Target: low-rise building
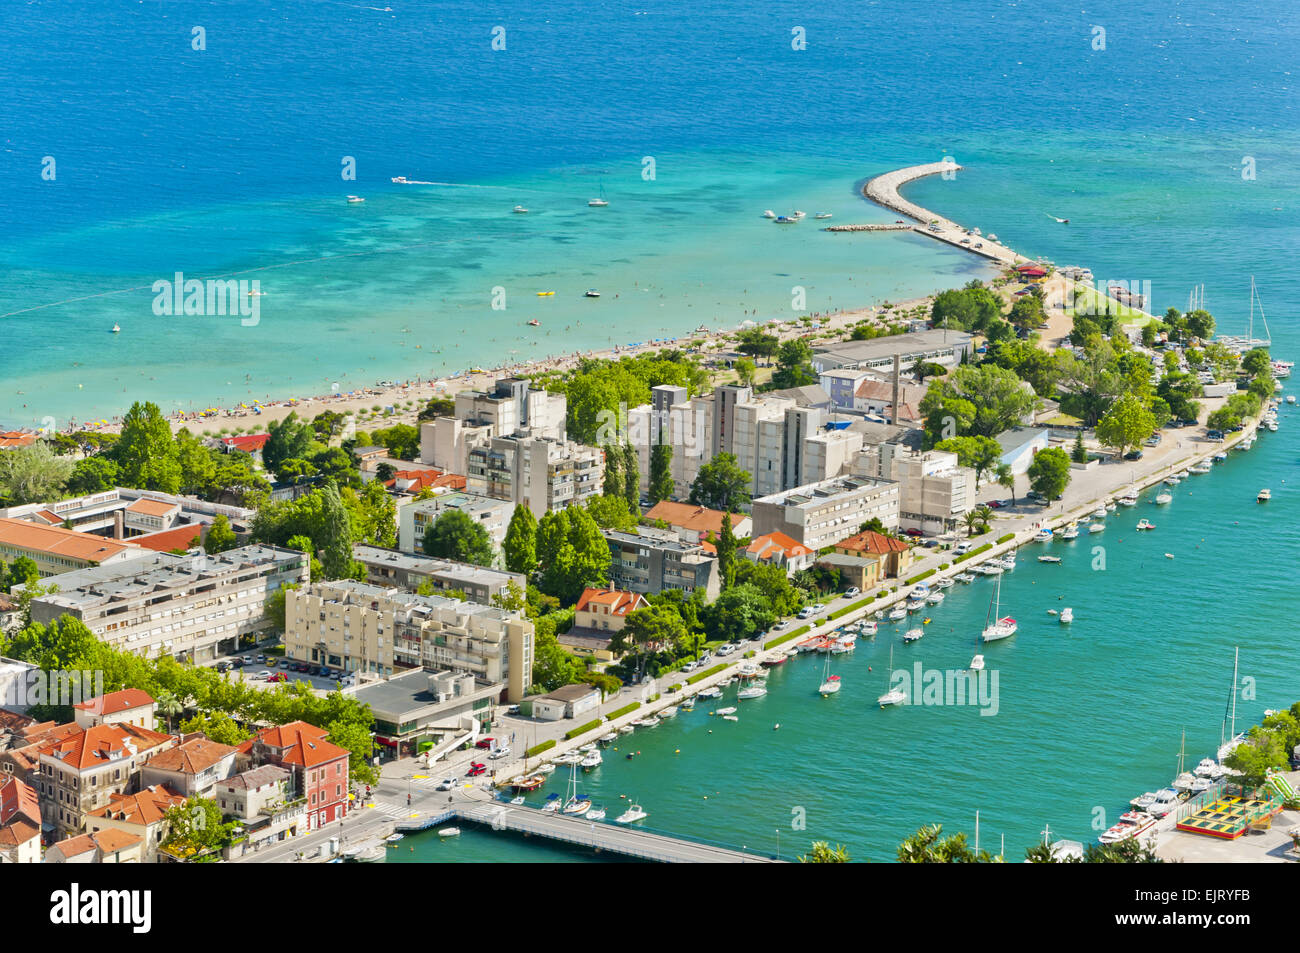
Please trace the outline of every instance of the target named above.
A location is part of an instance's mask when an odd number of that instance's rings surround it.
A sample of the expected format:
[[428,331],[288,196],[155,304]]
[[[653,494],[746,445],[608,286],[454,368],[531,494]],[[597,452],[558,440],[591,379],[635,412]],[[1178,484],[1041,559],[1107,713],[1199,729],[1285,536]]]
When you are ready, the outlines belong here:
[[45,624],[66,613],[80,620],[100,640],[119,649],[149,658],[171,655],[179,660],[202,662],[238,648],[240,638],[257,636],[271,627],[263,608],[268,595],[288,584],[303,585],[310,581],[310,559],[300,551],[257,543],[213,555],[198,553],[184,556],[152,552],[142,558],[62,574],[47,581],[58,589],[39,596],[31,601],[32,620]]
[[875,558],[881,562],[883,575],[896,578],[901,576],[912,561],[911,545],[898,537],[884,535],[875,531],[867,530],[858,533],[834,543],[834,552],[843,555],[867,558]]
[[[728,515],[722,511],[687,503],[679,503],[665,500],[658,503],[645,513],[645,518],[650,521],[663,521],[684,540],[690,542],[700,542],[712,536],[715,540],[720,537],[724,517]],[[730,517],[732,533],[738,538],[747,538],[751,535],[752,527],[750,516],[745,513],[731,513]]]
[[454,509],[464,512],[485,529],[495,548],[499,550],[515,507],[513,503],[472,494],[452,491],[424,500],[415,500],[398,506],[398,548],[404,552],[421,552],[425,531],[444,513]]
[[184,804],[187,798],[160,785],[146,787],[134,794],[111,794],[107,805],[87,813],[85,821],[87,833],[92,834],[107,830],[115,830],[124,834],[140,838],[142,845],[142,860],[150,863],[156,856],[159,845],[168,836],[170,828],[166,818],[167,810]]
[[0,863],[38,863],[41,859],[41,819],[38,796],[36,790],[20,779],[0,777]]
[[463,592],[472,602],[489,605],[496,599],[507,596],[512,582],[521,594],[527,590],[527,580],[523,574],[468,563],[387,549],[366,544],[353,546],[353,557],[365,567],[367,582],[377,585],[415,591],[426,583],[437,593],[446,591]]
[[833,552],[817,557],[815,565],[819,567],[839,571],[844,587],[856,587],[864,592],[876,586],[884,577],[885,557],[877,555],[847,555]]
[[93,833],[78,834],[65,839],[53,845],[45,852],[44,863],[88,864],[93,863],[111,864],[126,863],[141,863],[144,858],[144,843],[141,837],[117,829],[103,829]]
[[814,551],[783,533],[773,532],[753,539],[745,554],[750,561],[760,565],[770,565],[780,567],[790,574],[806,568],[812,565],[816,555]]
[[639,593],[607,588],[586,588],[576,603],[573,624],[567,632],[557,635],[558,642],[577,654],[593,655],[600,661],[611,661],[616,657],[609,647],[612,640],[625,626],[628,613],[649,605],[644,596]]
[[878,518],[887,529],[896,529],[899,521],[899,486],[894,481],[855,477],[845,477],[807,485],[755,500],[751,509],[756,536],[779,532],[815,551],[832,544],[870,519]]
[[23,556],[33,561],[42,577],[54,576],[90,566],[111,566],[130,560],[144,552],[138,546],[53,525],[47,525],[20,519],[0,518],[0,561],[10,563]]
[[658,593],[668,589],[677,589],[689,594],[701,589],[709,602],[716,598],[721,589],[716,558],[707,552],[702,544],[685,542],[672,532],[644,528],[637,532],[602,530],[611,552],[610,582],[616,588],[646,594]]
[[[555,721],[567,718],[578,718],[589,712],[598,709],[601,702],[601,692],[587,684],[570,684],[562,687],[553,692],[528,699],[520,711],[540,720]],[[525,706],[531,710],[524,712]]]
[[230,860],[306,831],[308,803],[306,799],[296,795],[293,786],[293,777],[289,769],[273,764],[264,764],[224,779],[217,784],[212,795],[223,815],[238,821],[244,830],[246,840],[226,851],[226,859]]
[[95,697],[74,706],[74,719],[77,726],[86,729],[101,725],[126,724],[149,730],[155,730],[157,703],[148,693],[138,689],[125,689]]
[[950,367],[958,364],[969,350],[972,335],[966,332],[938,329],[887,336],[864,341],[843,341],[816,348],[810,362],[819,375],[831,370],[844,369],[865,369],[891,373],[895,357],[899,358],[902,367],[909,368],[918,360]]
[[1049,446],[1050,431],[1045,428],[1014,427],[1002,432],[994,438],[1003,449],[999,462],[1009,466],[1013,474],[1019,475],[1027,471],[1036,454]]
[[308,830],[317,830],[330,823],[343,820],[349,812],[349,751],[326,740],[329,732],[302,721],[295,722],[262,730],[254,738],[240,746],[241,758],[258,767],[269,764],[278,766],[290,772],[295,796],[305,800]]
[[455,740],[479,731],[487,732],[491,726],[493,706],[501,697],[503,686],[498,682],[484,682],[469,674],[425,669],[413,669],[383,680],[361,685],[351,692],[358,702],[369,705],[375,720],[376,744],[392,749],[396,757],[414,756],[437,745],[454,745]]
[[235,772],[237,748],[218,743],[200,735],[189,739],[155,757],[141,769],[141,784],[147,786],[162,785],[187,797],[208,797],[217,783],[229,777]]
[[530,682],[533,659],[533,623],[517,613],[498,608],[439,596],[426,596],[349,580],[317,584],[286,593],[285,649],[288,658],[355,672],[391,676],[404,669],[422,667],[468,672],[490,683],[504,684],[510,701],[521,700]]

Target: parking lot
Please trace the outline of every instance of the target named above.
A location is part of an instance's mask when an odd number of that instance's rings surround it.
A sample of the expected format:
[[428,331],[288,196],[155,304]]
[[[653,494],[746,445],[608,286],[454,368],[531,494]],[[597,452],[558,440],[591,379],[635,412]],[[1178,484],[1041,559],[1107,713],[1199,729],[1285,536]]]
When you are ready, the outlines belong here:
[[320,667],[293,662],[282,657],[268,654],[267,649],[272,648],[278,643],[272,640],[256,647],[224,655],[214,659],[206,665],[230,673],[233,677],[256,687],[273,685],[282,682],[305,681],[317,690],[330,691],[340,687],[342,681],[333,674],[322,674]]

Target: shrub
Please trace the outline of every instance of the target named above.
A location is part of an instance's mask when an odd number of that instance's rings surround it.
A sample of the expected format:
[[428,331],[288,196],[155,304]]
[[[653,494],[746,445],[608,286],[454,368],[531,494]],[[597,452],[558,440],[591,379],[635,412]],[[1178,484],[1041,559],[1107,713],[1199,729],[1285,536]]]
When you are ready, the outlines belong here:
[[944,562],[938,567],[940,571],[946,570],[951,567],[949,563]]
[[997,539],[995,543],[999,545],[1011,540],[1015,537],[1015,532],[1010,532]]
[[[806,625],[789,632],[782,635],[764,644],[764,648],[769,649],[785,643],[794,639],[810,631],[810,627]],[[725,666],[718,666],[719,670]]]
[[719,672],[726,668],[726,663],[716,665],[704,671],[693,674],[686,679],[686,684],[690,685]]
[[565,739],[569,740],[603,725],[603,720],[599,718],[586,724],[571,730],[565,734]]
[[542,742],[526,750],[526,757],[531,758],[554,747],[557,742],[553,739]]
[[906,580],[906,585],[912,585],[925,579],[934,574],[935,570],[931,569]]
[[988,550],[992,548],[993,544],[986,543],[981,546],[953,559],[954,564],[962,562]]
[[641,702],[633,702],[621,708],[620,708],[605,717],[607,721],[613,721],[625,714],[635,710],[641,706]]

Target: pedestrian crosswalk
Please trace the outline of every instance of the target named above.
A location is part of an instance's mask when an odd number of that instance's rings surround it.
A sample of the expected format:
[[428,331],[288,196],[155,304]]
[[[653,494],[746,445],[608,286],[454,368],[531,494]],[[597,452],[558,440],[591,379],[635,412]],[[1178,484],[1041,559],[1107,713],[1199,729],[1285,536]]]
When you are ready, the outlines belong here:
[[373,810],[378,813],[394,819],[403,819],[408,817],[413,812],[412,808],[406,805],[376,801]]

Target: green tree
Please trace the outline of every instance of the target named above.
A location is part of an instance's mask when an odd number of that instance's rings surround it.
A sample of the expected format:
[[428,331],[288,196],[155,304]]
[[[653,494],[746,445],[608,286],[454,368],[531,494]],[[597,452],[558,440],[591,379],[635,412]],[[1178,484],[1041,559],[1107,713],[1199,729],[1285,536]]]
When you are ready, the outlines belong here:
[[0,451],[0,497],[12,505],[34,502],[51,502],[61,497],[66,483],[75,470],[73,461],[56,455],[47,441],[38,440],[31,445],[17,449]]
[[609,496],[623,496],[625,489],[625,483],[622,473],[623,457],[617,445],[606,447],[605,454],[605,472],[602,490],[603,494]]
[[725,588],[731,587],[735,577],[735,563],[738,543],[733,531],[730,513],[726,513],[723,518],[716,544],[717,560],[721,586]]
[[336,720],[325,726],[328,732],[327,741],[349,751],[349,778],[354,783],[374,785],[379,784],[379,774],[373,766],[373,740],[368,725],[356,721]]
[[281,462],[293,459],[304,459],[314,443],[315,431],[310,422],[300,421],[295,411],[279,421],[271,423],[268,428],[268,438],[262,449],[262,461],[267,470],[279,474]]
[[749,358],[738,358],[734,365],[734,369],[736,370],[739,383],[745,386],[752,386],[754,382],[756,374],[756,366],[753,360]]
[[184,711],[184,703],[171,691],[165,690],[158,693],[155,699],[157,706],[156,712],[165,719],[168,733],[170,733],[173,719]]
[[449,509],[438,516],[434,523],[425,530],[422,543],[424,552],[431,556],[456,560],[490,567],[494,558],[493,546],[489,535],[481,523],[459,509]]
[[212,485],[218,466],[217,455],[186,428],[182,428],[175,436],[175,442],[177,462],[180,468],[180,482],[181,492],[190,495],[199,495],[207,491]]
[[652,447],[651,452],[649,498],[652,504],[665,500],[671,499],[675,490],[675,485],[671,470],[673,448],[671,444],[660,444]]
[[925,825],[899,845],[896,859],[901,863],[986,863],[995,862],[995,858],[983,849],[976,851],[968,845],[965,834],[959,833],[942,837],[942,825]]
[[817,375],[811,364],[812,350],[811,345],[803,339],[796,338],[784,342],[779,346],[777,354],[777,369],[772,376],[772,387],[777,388],[787,388],[817,384]]
[[206,553],[212,555],[232,549],[237,545],[237,538],[229,523],[228,517],[219,513],[215,518],[204,541],[203,547]]
[[135,402],[124,417],[119,439],[110,452],[119,469],[119,478],[124,486],[176,493],[181,490],[182,472],[170,427],[157,405],[151,402],[141,403]]
[[590,498],[586,505],[587,511],[602,529],[634,530],[639,522],[639,508],[631,508],[623,497],[601,495]]
[[1271,360],[1268,350],[1263,348],[1255,348],[1242,355],[1240,363],[1243,371],[1252,376],[1258,376],[1264,374],[1271,374]]
[[1015,475],[1009,464],[999,464],[995,467],[994,474],[994,478],[997,483],[1010,491],[1012,505],[1015,505]]
[[508,570],[531,577],[537,567],[537,521],[535,516],[527,505],[516,505],[510,521],[503,542],[504,561]]
[[40,577],[39,568],[33,560],[26,556],[17,556],[9,566],[3,577],[5,591],[12,592],[13,588],[20,585],[29,586],[39,581]]
[[996,439],[984,436],[953,437],[936,444],[935,449],[942,451],[956,453],[959,465],[973,469],[976,475],[976,487],[984,474],[996,469],[1002,456],[1002,448]]
[[234,823],[223,823],[221,811],[213,799],[201,797],[191,797],[181,804],[168,809],[164,816],[164,825],[168,832],[159,846],[169,853],[179,857],[186,858],[207,851],[217,850],[229,843]]
[[740,511],[751,502],[752,475],[739,466],[736,457],[729,453],[719,453],[712,460],[701,467],[691,489],[690,502],[695,505],[732,512]]
[[754,358],[771,358],[777,351],[779,340],[776,335],[769,334],[757,328],[751,328],[740,332],[737,338],[738,343],[737,350]]
[[97,454],[76,462],[67,481],[66,490],[73,495],[87,495],[104,491],[119,485],[118,466],[105,455]]
[[647,655],[677,647],[685,641],[689,633],[681,615],[674,606],[663,604],[652,604],[643,608],[633,610],[626,615],[624,627],[611,640],[610,649],[616,653],[630,652],[633,656],[632,664],[627,667],[641,675],[644,671],[645,659]]
[[1070,479],[1070,463],[1068,455],[1061,448],[1049,447],[1038,452],[1029,466],[1027,473],[1031,488],[1042,495],[1050,502],[1061,497]]
[[340,579],[353,577],[355,562],[352,557],[353,529],[349,514],[343,504],[336,487],[331,484],[321,489],[321,537],[320,556],[323,573],[327,579]]
[[1137,397],[1131,394],[1124,394],[1115,401],[1096,427],[1097,438],[1104,445],[1114,448],[1121,454],[1128,450],[1138,448],[1156,429],[1156,419]]
[[640,493],[639,494],[640,479],[639,458],[637,452],[630,442],[624,444],[623,449],[624,465],[623,463],[624,485],[623,495],[630,509],[639,513]]
[[812,843],[810,853],[799,857],[799,863],[848,863],[850,859],[846,848],[838,844],[833,848],[825,841],[817,841]]
[[1081,464],[1087,462],[1087,452],[1083,443],[1082,434],[1082,430],[1076,434],[1076,438],[1071,453],[1071,458],[1072,462]]

